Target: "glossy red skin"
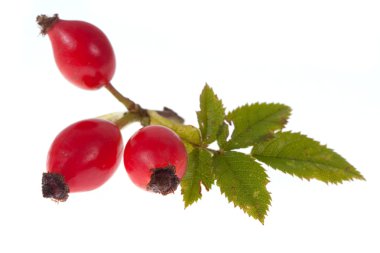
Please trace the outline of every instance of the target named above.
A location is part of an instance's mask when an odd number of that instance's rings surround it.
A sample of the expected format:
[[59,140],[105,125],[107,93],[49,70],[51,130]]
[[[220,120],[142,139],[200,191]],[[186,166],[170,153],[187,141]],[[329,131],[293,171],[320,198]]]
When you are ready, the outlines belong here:
[[47,33],[51,41],[56,64],[61,72],[69,81],[78,86],[85,89],[97,89],[110,82],[114,74],[116,63],[114,51],[107,37],[100,29],[93,25],[86,22],[65,20],[58,19],[48,31]]
[[97,188],[106,182],[113,174],[120,163],[123,146],[122,137],[119,128],[114,124],[108,121],[97,119],[90,119],[77,122],[64,129],[55,139],[52,144],[48,154],[47,167],[48,172],[53,173],[58,173],[62,175],[71,192],[89,191]]
[[182,141],[177,134],[168,128],[161,126],[152,126],[154,125],[142,128],[131,137],[124,150],[124,164],[129,176],[134,183],[145,190],[151,178],[152,169],[169,167],[170,165],[175,166],[176,176],[180,179],[184,176],[187,165],[187,155],[185,147]]

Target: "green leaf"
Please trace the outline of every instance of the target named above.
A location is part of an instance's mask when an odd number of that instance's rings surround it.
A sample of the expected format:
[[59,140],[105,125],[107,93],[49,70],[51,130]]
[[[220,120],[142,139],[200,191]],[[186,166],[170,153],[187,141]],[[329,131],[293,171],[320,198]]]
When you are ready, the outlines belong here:
[[230,202],[232,201],[234,205],[240,207],[244,212],[263,223],[271,201],[270,193],[267,191],[266,186],[269,181],[264,169],[251,156],[241,153],[232,151],[228,151],[223,153],[214,155],[214,171],[217,184]]
[[157,112],[149,110],[148,114],[150,118],[150,124],[153,125],[160,125],[165,126],[171,129],[178,134],[180,138],[184,141],[190,143],[188,144],[200,145],[201,143],[201,139],[199,129],[191,125],[184,125],[173,121],[164,117],[160,116]]
[[286,124],[291,111],[290,107],[280,104],[255,103],[250,105],[245,105],[236,109],[228,114],[226,119],[229,123],[233,122],[234,128],[230,139],[225,148],[229,150],[239,148],[244,148],[266,140],[272,138],[274,134],[274,131],[282,129]]
[[206,84],[200,96],[200,111],[197,112],[198,121],[200,130],[202,135],[203,143],[209,144],[215,141],[218,135],[219,129],[222,125],[224,121],[225,115],[225,110],[223,107],[222,101],[218,98],[214,92],[211,87]]
[[228,124],[224,123],[223,124],[220,128],[218,133],[217,142],[220,148],[223,149],[227,143],[227,139],[229,135],[229,131]]
[[193,150],[195,146],[194,146],[188,142],[183,140],[182,138],[182,140],[184,145],[187,153],[189,155]]
[[273,139],[266,142],[255,145],[252,151],[253,156],[264,163],[274,168],[284,172],[307,180],[316,179],[328,183],[340,183],[343,181],[357,179],[364,180],[364,177],[356,169],[337,153],[316,141],[306,136],[299,133],[285,132],[278,132]]
[[205,186],[206,190],[209,190],[214,182],[214,178],[212,168],[212,157],[211,153],[206,150],[199,148],[194,148],[192,152],[188,155],[188,164],[185,176],[181,179],[181,192],[183,196],[183,200],[185,204],[185,208],[192,204],[201,198],[201,183]]

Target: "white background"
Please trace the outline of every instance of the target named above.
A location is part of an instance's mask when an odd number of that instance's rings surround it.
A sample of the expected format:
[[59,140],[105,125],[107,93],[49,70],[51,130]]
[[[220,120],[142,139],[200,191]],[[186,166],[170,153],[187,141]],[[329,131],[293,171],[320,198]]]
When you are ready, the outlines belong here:
[[[0,252],[281,252],[379,252],[379,204],[380,50],[380,1],[319,0],[207,1],[154,0],[150,1],[46,1],[3,1],[0,5],[1,22],[0,59],[1,86],[0,93],[1,126],[0,137]],[[280,102],[291,106],[293,110],[287,129],[303,132],[334,149],[356,167],[366,178],[367,182],[355,181],[336,186],[314,181],[306,182],[267,168],[271,181],[268,187],[274,199],[264,226],[229,203],[216,187],[204,194],[203,199],[184,210],[180,192],[164,197],[142,191],[133,185],[121,165],[114,176],[100,189],[86,193],[72,194],[66,203],[57,204],[41,197],[41,174],[45,169],[46,155],[51,142],[58,132],[75,121],[123,109],[105,90],[84,91],[68,83],[56,69],[48,37],[41,37],[34,18],[41,13],[50,14],[59,13],[62,19],[79,19],[93,23],[105,32],[113,44],[117,58],[117,69],[112,84],[145,107],[158,109],[165,105],[173,108],[192,124],[196,124],[199,94],[205,82],[210,84],[229,110],[245,103],[256,102]],[[123,132],[125,141],[139,127],[135,125]]]

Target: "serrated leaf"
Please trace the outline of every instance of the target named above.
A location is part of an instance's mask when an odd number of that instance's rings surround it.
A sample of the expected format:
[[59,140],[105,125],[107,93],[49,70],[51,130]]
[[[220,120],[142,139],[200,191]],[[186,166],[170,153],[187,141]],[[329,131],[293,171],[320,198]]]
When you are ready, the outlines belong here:
[[224,124],[220,127],[217,138],[217,142],[220,148],[223,149],[227,143],[227,139],[229,135],[229,129],[228,124],[224,123],[222,123]]
[[255,145],[252,151],[253,156],[264,163],[274,168],[284,172],[307,180],[316,179],[328,183],[340,183],[343,181],[357,179],[364,180],[364,177],[356,169],[337,153],[316,141],[306,136],[299,133],[285,132],[278,132],[274,138],[264,143],[260,143]]
[[232,151],[228,151],[223,153],[214,155],[214,171],[217,185],[220,187],[222,193],[226,196],[229,201],[234,203],[234,205],[240,207],[244,212],[263,223],[271,201],[270,193],[267,191],[266,186],[269,181],[264,169],[251,156],[241,153]]
[[225,110],[223,106],[222,101],[218,98],[214,92],[211,87],[206,84],[200,96],[200,111],[197,112],[198,121],[200,130],[202,135],[203,143],[209,144],[215,141],[218,135],[219,129],[222,125],[224,121],[225,115]]
[[212,170],[212,155],[206,150],[199,148],[194,148],[188,157],[188,164],[185,176],[181,179],[181,192],[183,196],[183,200],[185,204],[185,208],[192,204],[201,198],[201,183],[205,186],[206,190],[209,190],[214,182],[214,178]]
[[257,143],[262,142],[273,137],[274,131],[282,129],[286,124],[291,111],[290,107],[280,104],[255,103],[250,105],[245,105],[234,110],[228,114],[226,118],[228,122],[233,123],[234,127],[231,137],[225,148],[230,150],[233,149],[249,147]]
[[148,114],[150,117],[150,124],[153,125],[160,125],[165,126],[171,129],[178,134],[179,137],[190,144],[200,145],[201,143],[201,139],[199,129],[191,125],[186,125],[180,124],[164,117],[160,116],[157,112],[149,110]]

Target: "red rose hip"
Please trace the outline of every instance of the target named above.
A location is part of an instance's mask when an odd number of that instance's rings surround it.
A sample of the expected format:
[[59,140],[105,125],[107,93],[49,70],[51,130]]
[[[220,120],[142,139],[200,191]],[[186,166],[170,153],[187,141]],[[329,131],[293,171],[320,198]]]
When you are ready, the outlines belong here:
[[50,198],[59,201],[65,201],[68,197],[68,193],[85,191],[89,191],[97,188],[106,182],[114,173],[121,159],[123,145],[122,138],[119,128],[113,123],[105,120],[97,119],[89,119],[74,123],[60,132],[53,142],[48,153],[47,166],[47,173],[43,173],[42,186],[43,197]]
[[41,28],[41,33],[49,36],[53,49],[54,57],[57,65],[62,74],[72,83],[84,89],[97,89],[109,83],[114,75],[116,63],[114,51],[107,37],[100,29],[93,25],[84,21],[68,20],[61,20],[56,13],[53,17],[48,17],[44,15],[37,16],[37,22]]
[[148,126],[141,129],[132,136],[126,145],[124,152],[124,165],[132,181],[138,186],[144,189],[165,195],[174,192],[185,173],[187,165],[187,155],[185,147],[182,141],[177,134],[170,129],[162,126]]

